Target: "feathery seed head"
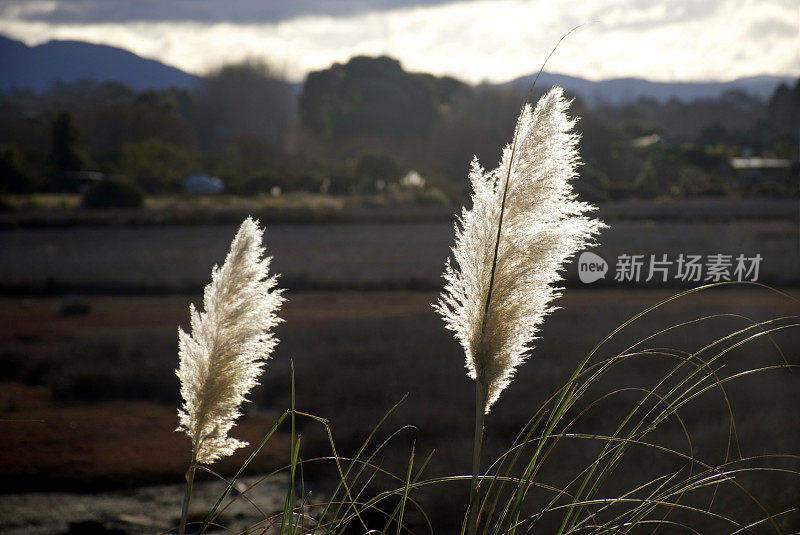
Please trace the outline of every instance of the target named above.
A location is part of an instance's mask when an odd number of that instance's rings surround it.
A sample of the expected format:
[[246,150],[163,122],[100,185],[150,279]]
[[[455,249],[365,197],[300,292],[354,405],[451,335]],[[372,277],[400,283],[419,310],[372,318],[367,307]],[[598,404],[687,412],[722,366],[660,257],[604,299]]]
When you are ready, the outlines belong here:
[[570,181],[576,177],[578,135],[571,131],[575,123],[566,113],[569,104],[564,98],[562,88],[555,87],[541,98],[534,109],[526,103],[517,122],[513,144],[504,148],[500,165],[488,173],[473,159],[469,175],[472,188],[472,209],[463,208],[455,227],[455,244],[452,248],[455,267],[448,258],[444,272],[445,286],[435,307],[464,349],[469,377],[480,382],[487,394],[484,410],[488,411],[511,380],[516,369],[526,358],[545,315],[554,309],[549,303],[560,294],[553,284],[562,279],[558,272],[568,258],[590,243],[604,224],[585,215],[596,208],[576,200]]
[[271,330],[281,321],[275,314],[284,300],[281,289],[275,289],[276,276],[269,276],[270,257],[264,258],[262,244],[263,231],[250,216],[242,224],[232,242],[230,250],[221,269],[214,265],[211,283],[206,286],[204,294],[204,312],[199,312],[191,305],[191,335],[179,328],[179,366],[175,374],[180,378],[183,407],[178,411],[180,424],[177,430],[185,432],[192,440],[194,458],[201,463],[210,463],[229,455],[247,443],[226,436],[241,413],[239,407],[257,381],[265,360],[278,342]]

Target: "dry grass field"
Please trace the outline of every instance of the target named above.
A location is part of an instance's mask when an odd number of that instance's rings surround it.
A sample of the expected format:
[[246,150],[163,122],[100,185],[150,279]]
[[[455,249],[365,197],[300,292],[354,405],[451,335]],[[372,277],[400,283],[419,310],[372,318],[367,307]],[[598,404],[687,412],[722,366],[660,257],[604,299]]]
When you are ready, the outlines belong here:
[[[50,497],[67,490],[87,504],[144,485],[181,482],[188,458],[188,440],[174,430],[178,421],[177,326],[188,327],[188,303],[198,304],[212,265],[222,261],[237,224],[121,225],[11,228],[0,231],[2,295],[0,312],[0,511],[23,510],[23,490]],[[452,225],[444,221],[329,223],[276,223],[267,225],[265,240],[281,285],[289,289],[277,333],[280,343],[234,435],[254,443],[290,405],[292,362],[296,372],[297,409],[329,419],[339,454],[353,454],[377,421],[397,402],[404,399],[379,433],[379,439],[408,424],[379,457],[383,467],[402,474],[413,443],[421,457],[434,452],[425,474],[431,477],[469,472],[473,409],[473,384],[465,375],[462,351],[431,307],[442,284],[440,273],[452,239]],[[786,291],[740,285],[701,291],[659,308],[617,334],[594,356],[594,362],[620,354],[648,336],[677,324],[692,322],[649,339],[635,348],[652,350],[615,366],[585,397],[586,414],[576,411],[576,430],[587,433],[610,433],[637,398],[633,388],[647,388],[674,365],[674,356],[695,351],[753,323],[800,314],[798,227],[782,207],[774,218],[754,219],[733,205],[714,208],[725,217],[700,218],[703,206],[691,205],[692,222],[680,219],[680,207],[660,208],[653,218],[642,217],[641,206],[619,207],[596,252],[611,262],[618,254],[762,254],[761,281]],[[591,285],[579,283],[574,262],[566,271],[567,288],[554,313],[547,318],[533,354],[493,409],[486,428],[486,460],[504,452],[533,413],[565,382],[580,359],[617,326],[648,307],[697,283],[622,285],[608,280]],[[665,421],[652,438],[660,444],[717,464],[733,457],[800,452],[800,375],[782,368],[727,383],[724,397],[715,388],[680,411],[682,421]],[[800,341],[795,327],[758,337],[729,351],[713,368],[721,375],[784,363],[798,364]],[[597,452],[592,442],[563,439],[536,480],[556,485],[576,475]],[[621,494],[649,476],[676,468],[674,462],[647,449],[633,449],[624,457],[624,468],[608,485],[608,492]],[[784,510],[800,503],[796,482],[771,472],[742,476],[741,483],[764,500],[770,510]],[[457,531],[467,487],[453,486],[418,496],[442,534]],[[287,462],[288,429],[282,429],[247,472],[260,475]],[[299,423],[305,459],[330,453],[324,426],[305,420]],[[332,477],[331,467],[320,466],[303,474],[308,489],[324,495]],[[758,515],[733,497],[722,493],[712,499],[716,507]],[[13,533],[64,532],[64,525],[27,526]],[[243,459],[241,452],[215,468],[229,475]],[[800,530],[800,516],[780,518],[783,531]],[[103,521],[91,507],[69,518]],[[114,526],[132,534],[144,530],[117,522]]]
[[[15,293],[61,293],[73,291],[97,293],[147,293],[156,294],[199,291],[207,282],[211,266],[222,261],[238,225],[117,226],[20,229],[0,231],[0,250],[4,251],[0,271],[0,289]],[[452,224],[444,222],[384,223],[268,224],[264,238],[276,272],[282,273],[282,285],[295,289],[437,289],[442,286],[441,271],[453,239]],[[800,258],[797,223],[789,220],[729,222],[689,222],[615,221],[602,234],[596,251],[612,265],[608,278],[613,278],[613,260],[620,254],[667,255],[674,261],[678,254],[761,254],[759,281],[780,286],[797,284],[800,280]],[[573,262],[565,272],[568,283],[577,284],[577,267]],[[686,283],[684,289],[698,284]]]
[[[180,481],[188,448],[184,436],[173,432],[177,420],[176,325],[188,323],[187,303],[200,300],[198,295],[162,297],[98,296],[87,298],[88,314],[60,315],[63,299],[7,297],[0,300],[0,366],[3,376],[0,451],[0,471],[6,493],[22,490],[96,490]],[[384,436],[403,425],[417,426],[394,440],[382,458],[388,469],[401,470],[413,439],[419,452],[436,451],[428,470],[429,476],[467,472],[469,468],[472,398],[472,384],[464,375],[462,354],[430,307],[437,295],[432,292],[290,291],[282,316],[287,321],[278,328],[280,344],[235,435],[253,442],[270,427],[272,419],[290,405],[290,360],[295,365],[298,409],[329,418],[340,453],[353,453],[371,427],[396,401],[409,394],[387,424]],[[536,350],[492,412],[487,429],[487,459],[504,450],[535,409],[565,380],[575,363],[620,322],[675,292],[668,290],[571,289],[557,302],[560,307],[547,321]],[[753,377],[729,389],[742,455],[799,451],[800,428],[795,408],[800,405],[800,377],[785,370]],[[797,302],[765,289],[739,288],[706,291],[668,306],[621,334],[602,354],[609,357],[650,333],[681,321],[719,313],[736,313],[756,321],[799,313]],[[691,431],[693,452],[715,462],[723,462],[728,436],[728,413],[718,394],[686,409],[683,423]],[[648,347],[696,348],[748,323],[740,317],[724,317],[650,341]],[[642,384],[665,369],[660,359],[644,359],[620,367],[597,388],[607,391]],[[582,444],[563,442],[543,480],[555,482],[569,476],[591,452]],[[757,341],[726,359],[727,369],[754,367],[779,363],[782,357],[769,342]],[[604,403],[581,421],[583,430],[607,430],[631,399],[623,394]],[[774,507],[785,506],[800,497],[780,480],[765,477],[751,483]],[[306,458],[329,453],[323,427],[311,422],[301,424]],[[258,474],[280,466],[286,461],[287,437],[282,433],[251,469]],[[426,508],[445,516],[458,513],[463,506],[459,491],[427,496]],[[651,459],[647,452],[632,452],[626,461],[631,484],[637,472],[669,468],[669,462]],[[657,436],[664,443],[687,449],[681,426],[669,421]],[[795,332],[773,337],[789,359],[796,363],[800,345]],[[323,489],[329,470],[306,474],[310,485]],[[216,468],[229,474],[242,458],[240,454]]]

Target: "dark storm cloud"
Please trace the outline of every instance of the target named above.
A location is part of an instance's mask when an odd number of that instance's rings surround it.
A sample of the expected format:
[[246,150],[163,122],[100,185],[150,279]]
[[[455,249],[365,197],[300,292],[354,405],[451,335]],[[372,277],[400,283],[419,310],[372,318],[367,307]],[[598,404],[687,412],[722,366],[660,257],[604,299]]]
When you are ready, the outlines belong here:
[[399,8],[449,4],[462,0],[229,0],[56,0],[54,9],[31,9],[32,0],[7,0],[0,7],[0,14],[7,16],[14,14],[25,20],[58,23],[86,23],[180,21],[188,21],[208,23],[221,22],[244,23],[271,23],[311,15],[340,17],[369,12],[391,10]]
[[762,39],[766,36],[770,36],[789,37],[797,35],[798,30],[796,25],[783,20],[766,20],[753,23],[749,30],[749,35],[755,39]]
[[[706,0],[681,0],[669,2],[656,3],[651,0],[623,0],[618,2],[610,3],[600,2],[592,14],[591,20],[602,22],[610,18],[617,19],[613,24],[614,29],[619,29],[644,31],[673,24],[678,24],[712,17],[723,8],[725,2],[710,2]],[[573,17],[568,19],[573,25],[579,23],[578,19]],[[652,9],[657,6],[666,6],[665,11]],[[569,17],[569,13],[564,15]]]

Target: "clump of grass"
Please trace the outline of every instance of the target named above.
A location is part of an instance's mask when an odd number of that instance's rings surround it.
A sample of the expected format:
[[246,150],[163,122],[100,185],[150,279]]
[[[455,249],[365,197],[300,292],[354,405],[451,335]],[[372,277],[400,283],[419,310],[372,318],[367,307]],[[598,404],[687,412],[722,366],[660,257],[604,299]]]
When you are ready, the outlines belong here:
[[470,175],[473,192],[471,209],[464,208],[456,228],[456,243],[452,249],[457,268],[447,261],[444,274],[446,284],[436,308],[463,347],[469,377],[475,380],[476,393],[473,479],[470,492],[472,508],[468,531],[472,535],[477,531],[477,498],[484,416],[512,380],[516,368],[524,362],[532,347],[532,342],[545,316],[554,309],[550,303],[560,294],[554,284],[561,280],[560,271],[567,259],[586,246],[605,224],[587,216],[596,207],[577,201],[570,182],[576,177],[578,136],[571,131],[575,123],[566,113],[568,105],[561,88],[554,88],[541,98],[535,108],[525,104],[518,120],[512,143],[506,147],[499,167],[486,173],[474,158]]
[[228,437],[248,392],[255,386],[265,360],[278,342],[272,331],[280,320],[276,313],[282,302],[281,290],[275,290],[276,277],[269,275],[270,257],[263,258],[264,249],[261,245],[263,232],[255,221],[247,217],[234,238],[224,264],[212,270],[212,281],[204,291],[204,312],[199,312],[191,305],[191,335],[179,328],[179,366],[176,373],[181,383],[181,393],[184,403],[179,413],[180,424],[178,430],[184,431],[192,440],[191,462],[187,478],[187,490],[181,517],[180,534],[184,532],[194,475],[198,463],[207,464],[229,455],[247,443]]
[[[496,460],[482,478],[491,485],[480,507],[484,533],[514,533],[542,527],[551,533],[621,533],[680,528],[692,532],[784,532],[779,524],[794,508],[770,512],[749,487],[747,479],[780,475],[795,482],[798,475],[798,456],[777,454],[742,456],[729,391],[731,386],[755,375],[793,368],[773,339],[776,333],[800,328],[800,318],[792,316],[757,322],[740,317],[743,325],[714,341],[690,351],[660,346],[646,347],[653,340],[680,334],[681,329],[707,323],[719,316],[702,317],[672,325],[639,340],[614,356],[597,360],[602,349],[615,337],[658,308],[701,291],[710,291],[723,283],[679,293],[638,314],[613,331],[592,350],[573,372],[566,383],[535,413],[510,449]],[[696,454],[685,416],[716,391],[729,414],[728,432],[722,463],[710,462]],[[592,454],[584,466],[572,459],[574,477],[565,483],[547,485],[536,480],[552,458],[558,458],[558,444],[580,442]],[[643,360],[651,367],[662,364],[649,385],[646,374],[641,375],[642,384],[633,384],[606,392],[596,388],[602,379],[624,365]],[[730,357],[738,350],[745,350],[764,340],[777,356],[774,363],[752,368],[734,368]],[[627,489],[614,477],[622,470],[631,470],[623,463],[634,449],[642,450],[653,465],[644,468],[639,478],[627,473],[623,481],[640,480]],[[617,427],[603,432],[581,431],[592,412],[604,410],[609,404],[616,412]],[[684,432],[686,445],[659,441],[656,431],[670,423]],[[736,501],[738,510],[714,509],[716,503]],[[662,464],[668,467],[664,473],[654,473]]]
[[[800,457],[770,453],[754,455],[742,446],[735,417],[736,386],[762,375],[792,370],[779,346],[780,333],[796,332],[800,318],[791,316],[755,321],[729,314],[722,315],[735,323],[728,333],[689,347],[671,347],[670,341],[681,341],[683,330],[713,325],[720,315],[693,318],[660,328],[608,354],[608,348],[630,338],[644,318],[669,305],[678,305],[703,292],[724,291],[725,283],[679,293],[641,312],[614,330],[589,353],[547,401],[535,410],[515,441],[479,475],[484,490],[477,506],[480,534],[535,533],[794,533],[796,506],[765,495],[764,486],[774,485],[785,492],[799,482]],[[424,510],[425,496],[455,494],[472,479],[472,474],[427,478],[424,473],[434,453],[423,455],[412,445],[405,468],[387,468],[382,461],[386,449],[404,442],[393,440],[410,431],[400,429],[381,440],[379,433],[397,406],[393,407],[353,453],[340,452],[328,421],[296,410],[292,394],[292,405],[254,450],[234,481],[280,426],[291,425],[292,449],[285,470],[289,475],[284,508],[251,526],[251,533],[274,529],[286,533],[433,533],[442,510]],[[716,402],[722,403],[730,416],[719,442],[719,451],[699,452],[691,430],[695,411]],[[329,442],[329,456],[304,459],[294,419],[309,419],[323,426]],[[316,487],[314,494],[305,489],[305,477],[327,464],[336,475],[327,490]],[[211,526],[229,503],[247,498],[247,492],[225,499],[225,493],[202,525]],[[748,367],[747,355],[764,352],[768,348],[772,360]],[[630,382],[605,389],[603,379],[622,375]],[[641,365],[653,373],[629,373],[624,367]],[[592,422],[594,413],[603,413],[600,429]],[[465,514],[462,532],[466,531],[469,516]]]
[[[235,481],[287,418],[291,426],[289,481],[282,510],[253,526],[258,533],[274,528],[284,533],[411,532],[408,520],[411,508],[432,533],[431,521],[415,499],[417,492],[470,481],[470,497],[461,533],[499,535],[538,530],[556,534],[676,531],[746,533],[767,529],[783,534],[782,524],[796,508],[768,508],[750,488],[748,477],[779,477],[797,480],[799,456],[742,454],[729,394],[730,386],[754,375],[792,367],[773,338],[777,333],[800,327],[798,316],[746,322],[718,339],[689,351],[651,344],[688,326],[702,325],[717,316],[698,318],[664,328],[603,359],[600,351],[644,316],[664,305],[726,284],[716,284],[678,294],[638,314],[610,333],[582,360],[567,380],[533,415],[509,449],[492,462],[487,471],[480,471],[484,417],[530,351],[532,341],[559,290],[553,286],[566,259],[590,242],[603,224],[585,215],[593,208],[576,200],[569,183],[574,176],[578,157],[562,91],[555,89],[546,94],[535,108],[523,107],[512,145],[505,150],[500,166],[487,174],[475,161],[470,176],[474,190],[472,210],[463,210],[453,251],[457,267],[447,264],[445,289],[437,308],[464,348],[469,376],[476,381],[476,418],[472,473],[424,480],[421,476],[431,456],[420,462],[414,445],[402,473],[395,474],[381,466],[379,455],[400,431],[374,447],[383,419],[351,457],[338,453],[328,421],[296,410],[292,375],[292,403],[247,459],[198,529],[201,534],[215,522]],[[183,534],[194,472],[200,463],[213,461],[244,444],[226,436],[239,414],[239,406],[261,370],[260,358],[268,355],[276,341],[269,331],[278,320],[274,314],[282,299],[260,248],[261,230],[248,218],[237,235],[225,263],[206,290],[205,313],[192,312],[192,336],[181,333],[182,428],[194,441],[180,530]],[[718,393],[730,416],[723,462],[712,462],[697,454],[685,422],[685,411],[712,393]],[[303,459],[296,418],[309,418],[325,426],[332,454],[324,458]],[[654,378],[606,392],[599,389],[601,379],[628,364],[644,361],[664,364]],[[317,462],[331,462],[338,477],[327,497],[315,500],[304,490],[304,468]],[[773,364],[738,369],[730,367],[731,354],[765,339],[782,359]],[[615,478],[635,448],[666,460],[664,471],[656,460],[631,487]],[[571,462],[568,481],[552,482],[540,479],[552,462]],[[601,431],[583,427],[590,414],[607,409],[616,427]],[[671,423],[683,431],[687,445],[655,439],[655,431]],[[561,459],[559,444],[580,443],[589,459]],[[738,499],[753,506],[756,514],[738,513],[716,505]],[[370,492],[379,480],[387,490]],[[247,499],[245,491],[231,500]]]
[[[570,533],[636,533],[646,531],[704,533],[791,533],[793,506],[764,502],[759,495],[758,485],[797,483],[799,457],[788,455],[751,455],[740,450],[730,391],[737,383],[761,375],[791,369],[777,342],[780,333],[796,330],[800,325],[796,315],[755,322],[730,314],[722,315],[741,323],[724,335],[695,347],[670,348],[669,339],[680,340],[681,330],[712,324],[720,315],[689,319],[660,329],[605,357],[606,349],[635,329],[642,319],[669,304],[679,304],[702,292],[712,292],[730,285],[717,284],[675,295],[631,318],[604,338],[580,363],[561,387],[536,411],[511,446],[478,475],[485,492],[471,509],[477,511],[479,532],[489,535],[523,532]],[[201,533],[214,526],[231,502],[248,499],[248,489],[231,496],[236,480],[280,427],[290,425],[291,447],[286,469],[289,475],[283,510],[273,513],[266,510],[248,532],[315,533],[381,532],[386,533],[434,532],[438,510],[423,510],[426,493],[453,494],[472,479],[472,474],[427,479],[423,476],[433,454],[422,457],[413,445],[405,467],[394,472],[383,466],[382,455],[406,429],[400,429],[382,441],[378,434],[394,407],[351,455],[338,450],[329,422],[296,410],[292,378],[292,403],[252,452],[198,528]],[[697,452],[686,421],[699,404],[707,404],[715,392],[731,415],[721,463]],[[295,419],[310,419],[325,427],[331,454],[305,460]],[[305,490],[306,473],[330,465],[336,475],[329,490]],[[773,362],[754,367],[742,366],[737,352],[752,353],[760,342],[773,351]],[[631,383],[604,390],[602,380],[611,375],[637,379]],[[642,362],[649,368],[661,367],[649,375],[626,374],[622,368]],[[599,430],[591,425],[592,414],[604,412],[603,425],[615,420],[613,427]],[[674,429],[685,434],[684,444],[674,440]],[[553,479],[553,464],[558,464],[561,478]],[[629,461],[645,457],[645,464],[631,465]],[[630,476],[632,470],[642,471],[641,476]],[[468,519],[465,515],[462,532],[467,530]],[[657,430],[668,429],[666,438]],[[569,462],[570,470],[560,468]]]

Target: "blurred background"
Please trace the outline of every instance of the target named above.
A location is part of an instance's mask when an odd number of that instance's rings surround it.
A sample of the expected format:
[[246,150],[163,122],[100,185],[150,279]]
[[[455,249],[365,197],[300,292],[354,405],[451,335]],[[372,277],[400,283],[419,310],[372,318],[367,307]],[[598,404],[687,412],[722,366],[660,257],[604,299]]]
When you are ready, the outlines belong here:
[[[617,335],[595,358],[606,358],[671,325],[708,316],[721,316],[666,333],[645,345],[693,351],[753,322],[796,315],[800,270],[799,43],[796,7],[784,3],[603,1],[587,7],[573,2],[396,0],[368,2],[135,2],[6,0],[0,6],[0,531],[15,533],[139,533],[175,525],[189,452],[188,439],[177,433],[177,326],[188,328],[188,305],[199,305],[213,265],[222,262],[240,221],[252,214],[266,226],[265,245],[287,295],[277,349],[234,435],[255,443],[290,404],[290,361],[295,365],[298,409],[328,418],[340,453],[352,454],[383,415],[408,394],[379,435],[413,424],[393,441],[382,458],[388,469],[403,474],[413,442],[420,455],[436,450],[426,473],[432,477],[469,472],[474,388],[464,373],[462,350],[433,311],[458,212],[469,200],[468,165],[474,155],[493,169],[524,101],[560,84],[572,99],[583,163],[574,189],[609,225],[592,250],[609,264],[605,278],[588,284],[580,280],[577,261],[564,267],[564,294],[545,323],[532,354],[487,420],[487,459],[504,451],[536,409],[566,381],[575,365],[616,326],[660,300],[714,279],[678,277],[679,255],[761,257],[759,272],[745,278],[774,288],[740,285],[699,292],[659,309]],[[741,456],[799,452],[798,376],[785,370],[757,375],[730,391]],[[712,393],[686,415],[694,453],[715,464],[725,461],[730,413],[718,394]],[[726,364],[731,371],[798,361],[797,331],[786,329],[732,351]],[[442,533],[458,531],[467,489],[455,486],[453,492],[420,495],[420,500]],[[800,495],[790,482],[761,476],[746,482],[771,511],[797,506]],[[566,444],[541,480],[559,484],[575,474],[588,452],[581,444]],[[622,366],[595,394],[650,382],[667,364]],[[252,465],[253,475],[268,472],[288,462],[288,431],[282,430]],[[586,416],[583,429],[610,432],[629,399],[622,397]],[[631,489],[640,474],[670,467],[640,452],[615,485]],[[330,453],[324,427],[303,423],[305,459]],[[614,280],[620,255],[642,255],[645,263],[639,280]],[[307,489],[324,496],[333,472],[307,469]],[[658,440],[687,449],[680,426],[667,423]],[[649,262],[666,254],[671,264],[668,278],[647,277]],[[756,516],[758,508],[724,496],[717,505]],[[548,53],[564,34],[580,23],[555,52],[530,94],[531,85]],[[214,467],[228,475],[243,461],[246,451]],[[797,514],[780,517],[785,532],[800,527]],[[233,529],[253,515],[225,519]]]

